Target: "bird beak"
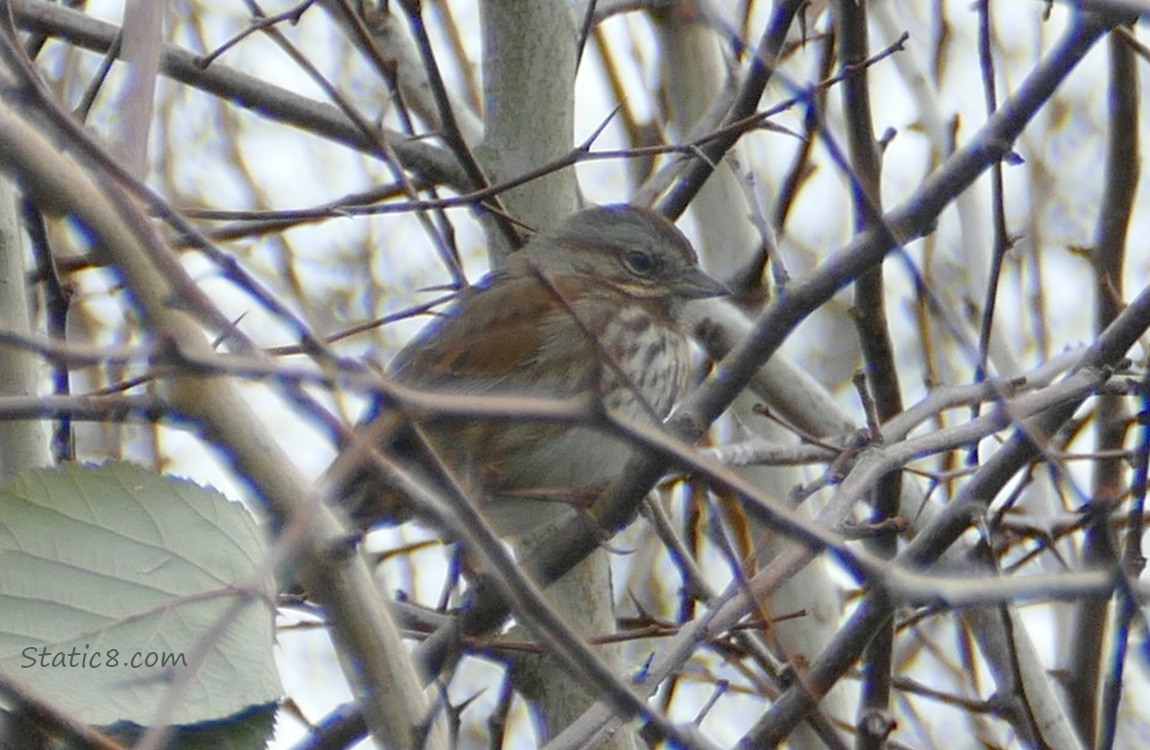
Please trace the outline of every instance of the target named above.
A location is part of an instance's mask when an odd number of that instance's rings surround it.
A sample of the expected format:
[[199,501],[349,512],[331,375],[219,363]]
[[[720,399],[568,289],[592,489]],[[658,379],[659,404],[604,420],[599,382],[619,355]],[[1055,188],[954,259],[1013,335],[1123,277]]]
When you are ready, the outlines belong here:
[[688,299],[697,299],[729,295],[730,291],[726,286],[713,278],[700,268],[695,267],[677,281],[677,291]]

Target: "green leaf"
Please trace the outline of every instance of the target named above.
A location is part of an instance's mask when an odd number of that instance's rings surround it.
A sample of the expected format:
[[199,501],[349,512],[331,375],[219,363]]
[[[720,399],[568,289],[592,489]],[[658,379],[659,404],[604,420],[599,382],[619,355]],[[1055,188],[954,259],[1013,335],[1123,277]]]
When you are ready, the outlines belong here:
[[[166,750],[263,750],[274,733],[277,711],[276,703],[252,708],[240,714],[218,721],[178,727],[173,733],[165,746]],[[113,726],[104,730],[107,735],[126,747],[134,747],[144,735],[144,728],[133,726]]]
[[273,659],[274,601],[271,581],[261,575],[266,548],[253,518],[242,506],[189,481],[160,476],[130,464],[108,463],[98,466],[69,465],[31,472],[0,488],[0,668],[81,721],[102,726],[116,722],[189,724],[219,719],[277,699],[282,694]]

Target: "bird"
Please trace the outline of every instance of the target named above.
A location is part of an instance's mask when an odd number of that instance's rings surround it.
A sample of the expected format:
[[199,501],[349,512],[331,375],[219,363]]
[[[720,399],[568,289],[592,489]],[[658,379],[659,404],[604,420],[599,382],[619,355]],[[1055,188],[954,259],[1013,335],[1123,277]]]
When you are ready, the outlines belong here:
[[[727,294],[727,288],[702,270],[690,241],[674,224],[653,210],[626,203],[585,208],[509,255],[504,264],[460,292],[454,301],[403,348],[387,369],[398,383],[435,393],[569,398],[590,397],[609,413],[634,421],[661,422],[688,390],[690,363],[690,329],[685,311],[692,301]],[[594,425],[521,419],[442,416],[398,417],[385,396],[376,402],[365,421],[368,429],[379,419],[391,419],[379,448],[419,469],[422,476],[442,487],[444,463],[500,535],[514,539],[563,516],[619,475],[631,452],[626,441]],[[364,470],[355,473],[338,494],[356,524],[363,528],[406,520],[403,498]]]

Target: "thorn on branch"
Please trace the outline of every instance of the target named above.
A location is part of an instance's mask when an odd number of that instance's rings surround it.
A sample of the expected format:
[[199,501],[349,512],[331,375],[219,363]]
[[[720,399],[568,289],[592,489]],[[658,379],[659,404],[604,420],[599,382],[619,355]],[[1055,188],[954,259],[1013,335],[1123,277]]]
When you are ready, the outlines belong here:
[[854,540],[873,538],[902,533],[909,529],[909,521],[903,516],[894,516],[874,522],[861,522],[844,524],[841,528],[841,533],[849,539]]

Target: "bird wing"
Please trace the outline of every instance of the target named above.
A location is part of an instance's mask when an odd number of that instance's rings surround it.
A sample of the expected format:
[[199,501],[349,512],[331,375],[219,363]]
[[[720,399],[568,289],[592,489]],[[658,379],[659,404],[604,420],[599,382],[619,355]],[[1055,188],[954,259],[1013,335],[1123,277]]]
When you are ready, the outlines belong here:
[[442,386],[469,392],[497,389],[517,373],[558,355],[551,345],[556,339],[574,336],[577,343],[585,338],[571,314],[560,301],[555,292],[532,274],[502,275],[495,273],[462,292],[456,302],[437,320],[428,326],[397,355],[390,368],[393,375],[402,381],[429,387]]

